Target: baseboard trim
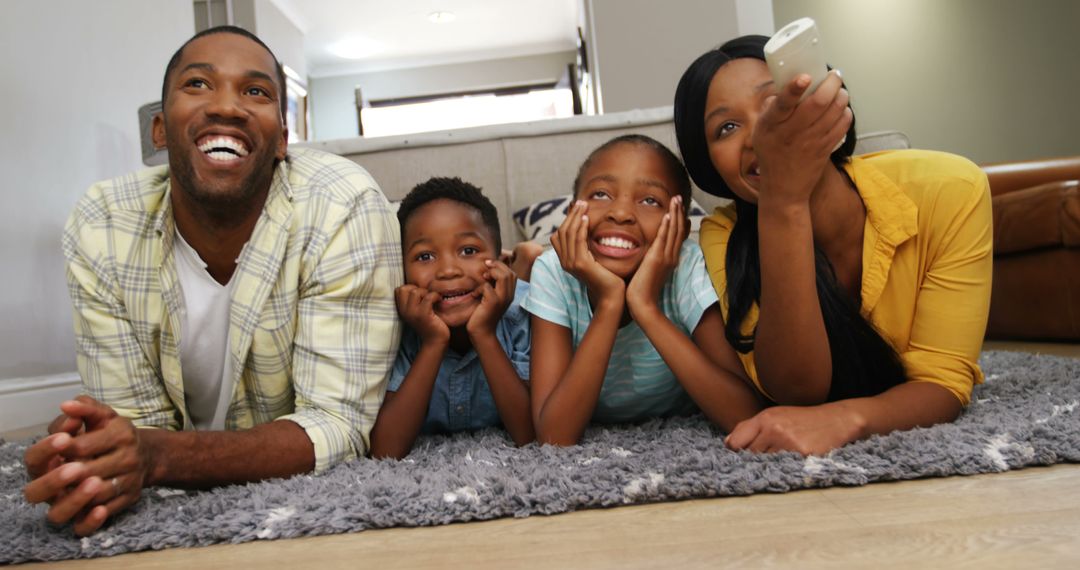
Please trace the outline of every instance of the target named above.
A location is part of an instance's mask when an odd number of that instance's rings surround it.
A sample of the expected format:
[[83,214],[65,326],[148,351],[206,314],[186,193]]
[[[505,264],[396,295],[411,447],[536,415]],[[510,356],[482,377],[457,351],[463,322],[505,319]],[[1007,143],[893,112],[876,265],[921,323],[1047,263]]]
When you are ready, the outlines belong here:
[[80,376],[74,372],[53,375],[25,378],[0,379],[0,432],[7,432],[35,426],[47,423],[58,415],[60,403],[75,396],[80,392],[82,385]]

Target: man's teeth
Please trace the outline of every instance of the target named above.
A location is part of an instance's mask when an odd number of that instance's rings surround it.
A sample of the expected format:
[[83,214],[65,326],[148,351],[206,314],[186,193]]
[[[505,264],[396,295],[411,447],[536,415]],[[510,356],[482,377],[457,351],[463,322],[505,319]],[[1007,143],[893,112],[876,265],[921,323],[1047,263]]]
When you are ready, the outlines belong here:
[[239,157],[246,157],[249,153],[243,143],[231,137],[219,136],[206,139],[202,144],[198,145],[198,149],[209,157],[215,160],[225,161],[234,160]]
[[637,246],[632,242],[623,238],[613,237],[603,237],[598,240],[599,244],[604,246],[625,249],[632,249]]

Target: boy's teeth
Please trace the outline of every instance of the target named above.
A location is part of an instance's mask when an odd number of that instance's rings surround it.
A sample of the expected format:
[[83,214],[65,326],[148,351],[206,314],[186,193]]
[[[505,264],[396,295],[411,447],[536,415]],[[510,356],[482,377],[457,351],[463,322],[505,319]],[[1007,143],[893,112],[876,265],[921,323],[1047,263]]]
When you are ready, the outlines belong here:
[[616,237],[604,237],[599,240],[599,243],[604,246],[625,249],[631,249],[635,247],[634,243],[628,240]]
[[216,136],[204,140],[198,147],[199,150],[218,160],[230,160],[236,157],[243,157],[248,155],[249,151],[242,142],[234,138],[225,136]]

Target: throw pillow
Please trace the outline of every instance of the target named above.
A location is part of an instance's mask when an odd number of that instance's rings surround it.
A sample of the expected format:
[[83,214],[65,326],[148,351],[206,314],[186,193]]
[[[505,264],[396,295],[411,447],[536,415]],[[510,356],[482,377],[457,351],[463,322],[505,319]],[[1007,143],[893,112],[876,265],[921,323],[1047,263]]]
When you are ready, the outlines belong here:
[[[534,203],[513,213],[514,222],[524,240],[535,241],[547,245],[549,237],[556,231],[563,221],[573,200],[573,195],[568,194]],[[708,213],[695,201],[691,199],[689,211],[689,220],[691,224],[691,238],[696,240],[701,221]]]

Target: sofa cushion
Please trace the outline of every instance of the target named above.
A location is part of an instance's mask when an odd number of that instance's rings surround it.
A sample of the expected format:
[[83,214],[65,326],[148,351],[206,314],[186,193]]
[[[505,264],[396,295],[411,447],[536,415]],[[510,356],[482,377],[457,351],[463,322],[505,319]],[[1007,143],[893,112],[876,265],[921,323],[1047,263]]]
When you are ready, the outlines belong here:
[[1056,181],[1073,180],[1080,178],[1080,156],[1058,158],[1029,160],[1018,162],[1008,162],[980,166],[988,176],[992,195],[996,196]]
[[1052,340],[1076,342],[1080,341],[1080,248],[1045,248],[1036,251],[998,257],[994,259],[991,300],[988,321],[987,338],[1000,339]]
[[993,200],[994,246],[996,256],[1051,247],[1080,247],[1080,182],[1071,180],[1054,182],[995,196]]
[[[573,199],[571,193],[554,198],[540,201],[514,212],[513,219],[523,239],[547,244],[551,235],[556,231],[566,217],[566,213]],[[696,240],[701,221],[706,214],[705,210],[692,198],[688,212],[691,225],[691,239]]]

